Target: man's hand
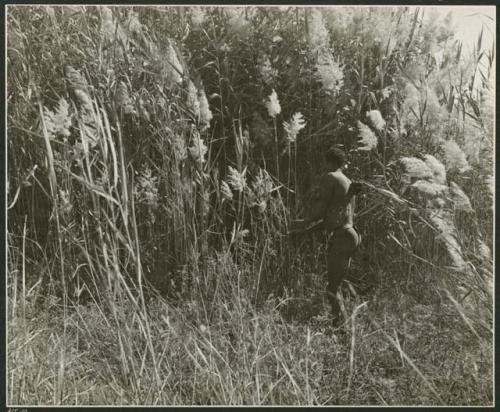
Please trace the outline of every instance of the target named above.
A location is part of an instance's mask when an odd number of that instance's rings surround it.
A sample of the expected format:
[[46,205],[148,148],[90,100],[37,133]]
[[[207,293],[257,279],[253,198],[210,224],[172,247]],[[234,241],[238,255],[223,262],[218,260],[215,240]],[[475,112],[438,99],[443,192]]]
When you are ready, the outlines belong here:
[[290,226],[288,234],[292,235],[293,234],[298,234],[316,231],[324,228],[324,224],[323,219],[316,221],[310,221],[300,219],[302,220],[292,220]]
[[361,183],[357,182],[352,182],[349,187],[348,194],[352,196],[356,195],[362,191],[363,187],[363,186]]

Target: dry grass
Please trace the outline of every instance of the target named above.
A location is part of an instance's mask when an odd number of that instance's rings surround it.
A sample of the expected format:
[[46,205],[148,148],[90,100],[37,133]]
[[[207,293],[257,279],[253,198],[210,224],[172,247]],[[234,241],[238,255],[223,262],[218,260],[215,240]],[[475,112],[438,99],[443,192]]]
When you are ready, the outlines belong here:
[[[26,295],[18,294],[16,303],[10,293],[8,326],[9,404],[29,405],[339,405],[488,405],[492,403],[492,357],[491,334],[483,329],[473,332],[451,302],[440,299],[436,292],[431,292],[418,303],[413,296],[401,291],[402,284],[393,284],[391,289],[381,289],[371,296],[353,296],[346,287],[343,294],[345,311],[352,314],[340,328],[332,327],[325,307],[310,316],[291,316],[282,310],[288,305],[280,299],[267,299],[260,308],[256,309],[246,291],[226,277],[236,277],[235,267],[214,267],[221,283],[226,285],[225,296],[215,301],[191,301],[171,305],[158,295],[151,295],[142,310],[125,298],[115,300],[111,307],[94,302],[63,308],[60,299],[48,298],[40,305],[33,305],[36,287]],[[309,312],[314,300],[321,302],[322,296],[295,298],[290,303],[299,314]],[[322,284],[311,285],[319,292]],[[143,326],[146,318],[150,329]]]

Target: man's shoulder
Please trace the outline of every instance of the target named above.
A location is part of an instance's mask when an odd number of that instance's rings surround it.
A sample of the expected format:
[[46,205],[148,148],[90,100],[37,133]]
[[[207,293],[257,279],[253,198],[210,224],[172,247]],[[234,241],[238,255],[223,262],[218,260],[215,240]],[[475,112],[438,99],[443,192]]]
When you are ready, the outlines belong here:
[[349,182],[349,180],[347,176],[341,171],[339,170],[340,171],[328,172],[325,176],[325,178],[331,181],[344,182]]
[[335,182],[339,180],[339,177],[334,173],[336,172],[327,172],[329,173],[325,173],[322,177],[322,180],[323,184],[327,184]]

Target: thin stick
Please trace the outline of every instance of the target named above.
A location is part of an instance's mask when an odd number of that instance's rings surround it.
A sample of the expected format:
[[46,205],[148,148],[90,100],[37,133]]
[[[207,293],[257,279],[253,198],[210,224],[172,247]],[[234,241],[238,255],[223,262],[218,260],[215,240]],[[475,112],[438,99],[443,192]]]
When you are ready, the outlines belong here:
[[350,362],[350,368],[349,372],[347,392],[347,396],[349,396],[352,380],[352,378],[354,370],[354,360],[355,338],[355,320],[357,313],[362,307],[367,305],[366,301],[355,308],[351,317],[351,339]]

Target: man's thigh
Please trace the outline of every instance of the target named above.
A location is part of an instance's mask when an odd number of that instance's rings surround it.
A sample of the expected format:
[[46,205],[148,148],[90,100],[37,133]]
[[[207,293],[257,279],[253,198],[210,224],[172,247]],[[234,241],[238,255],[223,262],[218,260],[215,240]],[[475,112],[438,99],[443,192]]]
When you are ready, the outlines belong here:
[[354,253],[359,245],[360,241],[360,238],[356,230],[351,228],[347,229],[340,229],[335,232],[330,240],[329,249],[329,255],[333,256],[337,256],[339,259],[345,257],[351,257]]

